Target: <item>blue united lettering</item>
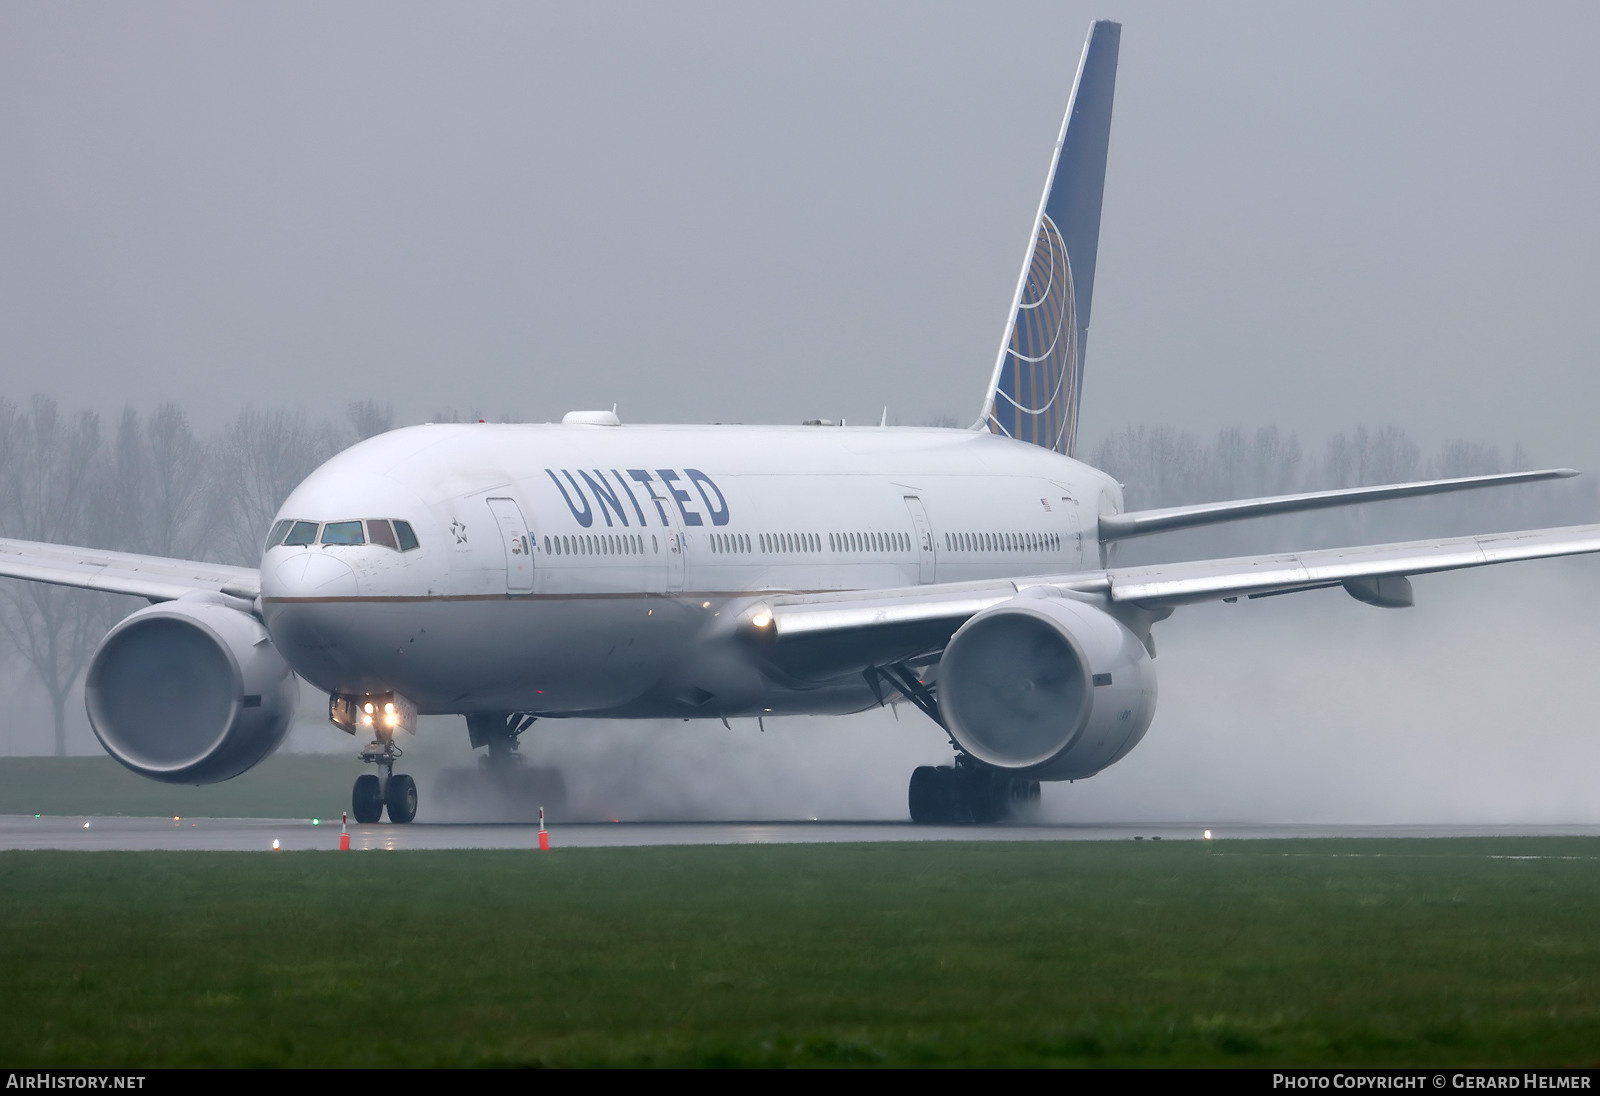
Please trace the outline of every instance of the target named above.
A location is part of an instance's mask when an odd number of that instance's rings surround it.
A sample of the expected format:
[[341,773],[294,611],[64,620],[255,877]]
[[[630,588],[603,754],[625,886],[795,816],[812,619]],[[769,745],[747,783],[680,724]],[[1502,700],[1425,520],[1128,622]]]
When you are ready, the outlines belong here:
[[630,516],[635,517],[641,527],[648,525],[648,509],[640,504],[640,493],[653,504],[660,526],[670,528],[673,524],[667,506],[675,507],[684,527],[728,526],[732,511],[723,492],[711,476],[696,468],[610,469],[557,469],[544,470],[579,527],[590,528],[602,517],[607,527],[631,527]]

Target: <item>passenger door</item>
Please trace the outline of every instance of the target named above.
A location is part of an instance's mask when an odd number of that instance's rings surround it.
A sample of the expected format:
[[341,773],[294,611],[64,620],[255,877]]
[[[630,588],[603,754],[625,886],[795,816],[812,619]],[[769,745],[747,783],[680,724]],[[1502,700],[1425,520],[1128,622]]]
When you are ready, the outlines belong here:
[[936,559],[934,538],[926,512],[920,497],[907,495],[904,499],[912,518],[915,531],[916,551],[918,562],[918,584],[932,584],[936,577]]
[[520,509],[512,498],[487,498],[487,503],[494,517],[504,551],[506,567],[506,583],[508,593],[528,593],[533,590],[534,568],[531,540]]

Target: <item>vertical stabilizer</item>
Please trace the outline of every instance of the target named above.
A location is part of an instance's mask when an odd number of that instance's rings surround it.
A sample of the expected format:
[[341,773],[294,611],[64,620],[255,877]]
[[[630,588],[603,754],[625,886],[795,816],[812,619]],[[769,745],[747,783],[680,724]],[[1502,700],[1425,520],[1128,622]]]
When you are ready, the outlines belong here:
[[1081,56],[1071,98],[1058,142],[978,427],[1071,456],[1075,443],[1095,268],[1121,25],[1108,20],[1093,23]]

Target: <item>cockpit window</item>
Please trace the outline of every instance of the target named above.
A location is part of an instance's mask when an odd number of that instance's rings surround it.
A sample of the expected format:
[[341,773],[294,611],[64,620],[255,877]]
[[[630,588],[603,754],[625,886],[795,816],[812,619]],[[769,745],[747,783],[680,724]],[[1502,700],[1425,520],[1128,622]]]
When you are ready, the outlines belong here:
[[401,551],[408,551],[418,548],[420,544],[409,522],[396,520],[392,523]]
[[291,519],[282,519],[274,525],[266,542],[265,548],[269,550],[281,544],[294,523]]
[[315,543],[319,527],[318,523],[306,521],[295,521],[283,542],[284,546],[307,546]]
[[358,520],[327,523],[323,528],[321,539],[322,545],[359,545],[365,543],[362,528],[362,523]]
[[389,521],[385,519],[367,519],[367,534],[371,543],[389,548],[398,551],[399,548]]

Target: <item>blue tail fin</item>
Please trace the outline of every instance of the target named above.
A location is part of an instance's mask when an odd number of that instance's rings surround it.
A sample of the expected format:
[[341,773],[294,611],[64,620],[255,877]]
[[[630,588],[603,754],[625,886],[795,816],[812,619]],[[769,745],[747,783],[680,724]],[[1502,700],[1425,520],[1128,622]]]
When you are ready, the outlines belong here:
[[1071,455],[1074,451],[1095,268],[1121,25],[1108,21],[1095,22],[1086,41],[1025,262],[979,424],[996,433]]

